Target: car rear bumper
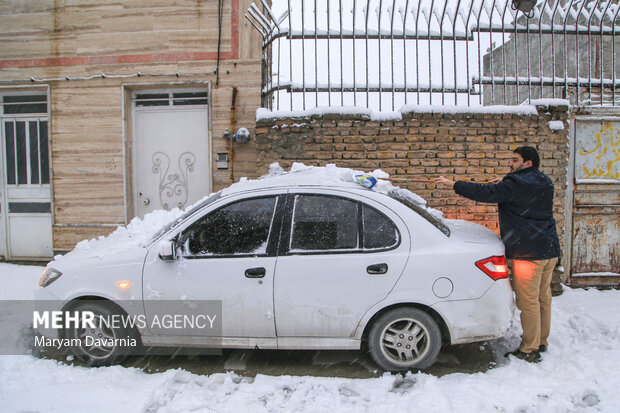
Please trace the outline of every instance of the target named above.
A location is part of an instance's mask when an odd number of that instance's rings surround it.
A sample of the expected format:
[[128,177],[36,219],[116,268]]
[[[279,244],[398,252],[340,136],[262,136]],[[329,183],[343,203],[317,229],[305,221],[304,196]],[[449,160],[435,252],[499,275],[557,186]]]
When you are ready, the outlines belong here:
[[515,306],[512,289],[508,278],[497,280],[480,298],[473,300],[451,301],[440,302],[432,306],[443,318],[450,332],[450,338],[451,344],[460,344],[502,337],[510,327],[512,323]]

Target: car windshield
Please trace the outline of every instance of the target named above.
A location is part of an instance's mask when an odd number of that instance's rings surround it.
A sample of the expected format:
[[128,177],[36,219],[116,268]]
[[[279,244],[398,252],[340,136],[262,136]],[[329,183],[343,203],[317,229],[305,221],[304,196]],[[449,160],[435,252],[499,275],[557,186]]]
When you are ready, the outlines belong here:
[[388,196],[400,202],[406,206],[414,211],[438,229],[447,236],[450,237],[450,230],[448,226],[441,220],[432,215],[427,209],[413,201],[413,200],[407,197],[399,191],[389,191]]
[[176,219],[170,222],[163,227],[150,239],[149,243],[151,243],[158,239],[166,233],[192,215],[199,210],[208,205],[221,198],[221,191],[216,193],[195,205]]

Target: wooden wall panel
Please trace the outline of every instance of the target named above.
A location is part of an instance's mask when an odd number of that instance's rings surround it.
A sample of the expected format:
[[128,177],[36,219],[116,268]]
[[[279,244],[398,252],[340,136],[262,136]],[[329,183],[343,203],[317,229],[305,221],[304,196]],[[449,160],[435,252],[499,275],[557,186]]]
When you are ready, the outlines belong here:
[[83,240],[95,238],[99,236],[105,236],[114,231],[117,227],[110,227],[94,226],[53,226],[53,243],[55,251],[65,251],[73,249],[77,243]]

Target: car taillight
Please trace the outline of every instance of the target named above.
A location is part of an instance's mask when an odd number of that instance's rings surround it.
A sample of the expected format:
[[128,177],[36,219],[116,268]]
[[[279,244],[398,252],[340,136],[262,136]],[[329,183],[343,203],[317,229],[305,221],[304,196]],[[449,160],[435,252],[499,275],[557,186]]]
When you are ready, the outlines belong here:
[[508,277],[508,273],[507,269],[506,260],[504,256],[492,256],[476,262],[475,265],[480,269],[486,274],[494,280],[496,280]]

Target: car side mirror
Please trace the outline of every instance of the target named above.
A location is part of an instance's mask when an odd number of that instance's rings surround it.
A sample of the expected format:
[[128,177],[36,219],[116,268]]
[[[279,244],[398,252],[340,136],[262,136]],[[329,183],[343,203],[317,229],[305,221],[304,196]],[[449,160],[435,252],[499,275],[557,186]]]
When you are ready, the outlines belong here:
[[173,261],[178,258],[177,253],[175,242],[171,240],[164,240],[159,243],[158,248],[158,254],[160,259],[164,261]]

